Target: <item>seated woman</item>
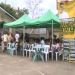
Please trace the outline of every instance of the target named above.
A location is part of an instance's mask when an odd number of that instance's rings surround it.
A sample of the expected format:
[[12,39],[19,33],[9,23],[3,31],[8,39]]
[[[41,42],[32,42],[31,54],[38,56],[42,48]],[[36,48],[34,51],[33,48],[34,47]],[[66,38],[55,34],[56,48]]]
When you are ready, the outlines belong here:
[[58,52],[60,48],[59,42],[56,40],[55,43],[55,47],[53,52],[54,54],[54,59],[55,57],[55,52]]
[[56,43],[55,47],[55,51],[58,52],[58,51],[60,48],[60,47],[59,43]]

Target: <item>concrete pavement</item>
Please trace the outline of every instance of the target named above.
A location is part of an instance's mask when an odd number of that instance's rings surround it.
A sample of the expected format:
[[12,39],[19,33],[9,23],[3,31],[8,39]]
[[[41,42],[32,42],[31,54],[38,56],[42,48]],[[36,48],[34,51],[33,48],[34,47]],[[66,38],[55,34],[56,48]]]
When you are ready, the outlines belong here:
[[31,59],[27,57],[17,56],[13,56],[5,54],[0,53],[0,75],[75,75],[75,64],[74,63],[70,63],[61,61],[52,61],[50,60],[46,62],[43,62],[40,60],[33,62],[32,59]]

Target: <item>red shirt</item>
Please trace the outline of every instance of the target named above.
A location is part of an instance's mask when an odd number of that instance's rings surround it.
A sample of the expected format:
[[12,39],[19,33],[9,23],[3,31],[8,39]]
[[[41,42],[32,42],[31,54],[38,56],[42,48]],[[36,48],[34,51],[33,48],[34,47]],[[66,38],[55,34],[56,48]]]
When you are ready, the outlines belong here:
[[60,49],[60,45],[58,43],[55,45],[55,49]]

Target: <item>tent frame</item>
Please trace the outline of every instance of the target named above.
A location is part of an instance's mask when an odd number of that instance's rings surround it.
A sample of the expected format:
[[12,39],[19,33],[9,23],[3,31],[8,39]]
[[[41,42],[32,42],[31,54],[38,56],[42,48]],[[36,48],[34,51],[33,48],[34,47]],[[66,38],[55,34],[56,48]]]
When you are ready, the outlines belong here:
[[[25,26],[23,26],[23,58],[24,56],[24,47],[25,35]],[[52,47],[53,45],[53,18],[52,20]],[[53,60],[53,49],[52,51],[52,62]]]
[[[24,39],[25,39],[25,28],[48,28],[51,27],[52,28],[52,46],[53,46],[53,28],[54,26],[52,25],[57,24],[55,27],[59,27],[58,23],[59,24],[59,18],[52,13],[49,9],[47,13],[46,12],[45,15],[35,20],[32,20],[27,15],[22,16],[20,19],[17,20],[17,21],[11,23],[8,23],[8,24],[4,24],[4,27],[8,27],[9,28],[10,27],[11,28],[12,27],[12,28],[15,28],[15,27],[22,27],[23,28],[23,56],[24,56]],[[53,50],[52,50],[52,60],[53,60]],[[15,26],[16,25],[15,22],[19,22],[17,23],[17,26]],[[21,23],[20,20],[22,21]],[[44,26],[43,24],[45,24]],[[31,21],[29,22],[29,21]],[[22,23],[22,22],[24,22]],[[49,17],[50,16],[50,17]],[[28,18],[28,19],[27,19]],[[22,20],[21,19],[22,19]],[[25,19],[25,20],[24,20]],[[51,24],[51,25],[50,25]],[[30,27],[29,27],[30,26]]]
[[[53,18],[52,20],[52,47],[53,45]],[[52,51],[52,62],[53,60],[53,49]]]

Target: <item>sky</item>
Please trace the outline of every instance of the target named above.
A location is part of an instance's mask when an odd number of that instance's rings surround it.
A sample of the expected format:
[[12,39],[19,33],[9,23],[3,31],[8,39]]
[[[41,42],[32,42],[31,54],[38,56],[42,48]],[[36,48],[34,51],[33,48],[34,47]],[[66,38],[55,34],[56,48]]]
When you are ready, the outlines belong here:
[[[56,7],[57,9],[56,4],[56,0],[43,0],[41,4],[39,4],[39,7],[42,9],[43,13],[43,14],[48,10],[50,9],[54,14],[57,14],[57,10]],[[26,0],[6,0],[6,4],[10,4],[12,7],[16,8],[20,7],[18,8],[27,8],[27,5],[25,3]],[[5,0],[0,0],[0,2],[5,2]],[[30,12],[30,14],[31,14],[31,13]]]

